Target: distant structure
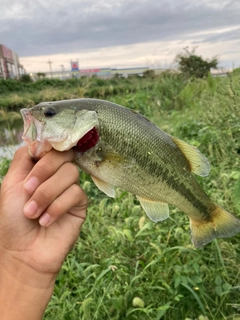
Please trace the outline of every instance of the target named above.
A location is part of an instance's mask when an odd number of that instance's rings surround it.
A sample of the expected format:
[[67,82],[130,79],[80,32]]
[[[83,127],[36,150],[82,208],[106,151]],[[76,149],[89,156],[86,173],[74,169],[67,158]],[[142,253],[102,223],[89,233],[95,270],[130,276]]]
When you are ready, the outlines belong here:
[[8,78],[12,78],[19,79],[25,72],[24,68],[23,67],[20,63],[18,55],[13,51],[5,46],[1,44],[0,45],[0,78],[6,79]]
[[[46,78],[57,78],[62,80],[70,78],[91,77],[93,76],[104,79],[108,79],[114,77],[114,76],[123,77],[127,78],[126,77],[135,75],[142,76],[145,71],[149,70],[149,67],[135,67],[131,68],[102,68],[82,69],[78,69],[76,72],[74,68],[71,69],[73,70],[64,70],[60,71],[46,72],[44,73]],[[32,73],[29,75],[31,75],[33,79],[38,79],[38,74],[36,73]],[[156,69],[154,70],[156,74],[160,73],[165,70],[163,69]]]

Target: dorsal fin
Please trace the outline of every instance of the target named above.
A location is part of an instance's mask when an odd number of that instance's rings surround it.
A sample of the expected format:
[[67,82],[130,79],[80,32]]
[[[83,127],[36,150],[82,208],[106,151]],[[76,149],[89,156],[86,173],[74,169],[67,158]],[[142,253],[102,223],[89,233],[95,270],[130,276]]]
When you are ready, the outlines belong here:
[[195,147],[175,137],[171,137],[172,141],[176,144],[185,156],[186,158],[189,162],[191,169],[191,171],[198,175],[203,177],[208,175],[210,170],[210,166],[208,161],[206,157]]

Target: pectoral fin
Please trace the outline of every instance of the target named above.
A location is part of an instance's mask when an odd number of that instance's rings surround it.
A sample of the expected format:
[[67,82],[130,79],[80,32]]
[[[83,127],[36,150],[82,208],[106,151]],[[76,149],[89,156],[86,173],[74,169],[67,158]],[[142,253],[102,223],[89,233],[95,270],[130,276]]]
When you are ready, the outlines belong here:
[[171,137],[172,141],[176,144],[185,156],[189,163],[191,171],[198,175],[203,177],[208,175],[210,170],[210,166],[208,161],[206,157],[195,147],[175,137]]
[[132,159],[128,159],[119,154],[115,151],[110,149],[108,145],[107,148],[104,144],[103,146],[100,146],[96,152],[98,157],[101,159],[101,162],[106,162],[111,166],[124,168],[132,166],[134,164]]
[[96,186],[103,192],[108,196],[114,198],[115,198],[115,191],[114,187],[99,179],[93,176],[91,176],[92,179]]
[[142,207],[150,219],[155,222],[161,221],[167,219],[169,216],[169,208],[167,203],[159,202],[157,202],[142,198],[138,196],[137,197]]

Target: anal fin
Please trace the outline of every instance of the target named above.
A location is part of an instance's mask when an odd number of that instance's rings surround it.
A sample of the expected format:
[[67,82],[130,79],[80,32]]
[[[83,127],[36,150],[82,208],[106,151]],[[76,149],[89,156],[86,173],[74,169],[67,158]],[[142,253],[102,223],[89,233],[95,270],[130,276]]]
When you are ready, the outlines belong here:
[[167,203],[165,203],[157,201],[153,201],[139,197],[138,195],[137,198],[139,201],[142,207],[150,219],[155,222],[161,221],[167,219],[169,216],[169,208]]
[[114,187],[99,179],[91,175],[91,177],[96,186],[103,192],[108,196],[114,198],[115,198],[115,191]]

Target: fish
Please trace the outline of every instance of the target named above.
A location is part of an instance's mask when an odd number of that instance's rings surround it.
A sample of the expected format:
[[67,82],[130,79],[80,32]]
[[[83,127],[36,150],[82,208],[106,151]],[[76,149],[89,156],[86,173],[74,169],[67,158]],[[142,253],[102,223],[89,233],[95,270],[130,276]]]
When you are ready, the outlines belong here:
[[22,138],[28,145],[28,149],[31,157],[37,160],[53,148],[59,151],[73,149],[75,156],[74,161],[78,167],[90,174],[93,181],[100,190],[110,197],[115,197],[115,188],[118,187],[135,195],[149,218],[154,222],[163,221],[169,217],[169,204],[176,206],[188,216],[190,222],[191,240],[195,247],[201,247],[216,238],[230,237],[240,232],[240,220],[212,201],[198,183],[195,175],[204,177],[209,174],[210,166],[206,157],[195,147],[163,131],[138,112],[111,102],[97,99],[83,98],[79,99],[49,102],[43,102],[31,108],[21,110],[24,123],[24,132]]

